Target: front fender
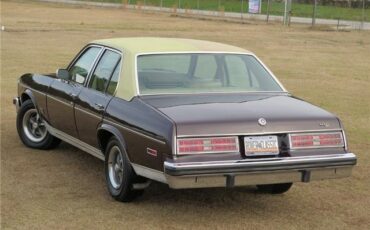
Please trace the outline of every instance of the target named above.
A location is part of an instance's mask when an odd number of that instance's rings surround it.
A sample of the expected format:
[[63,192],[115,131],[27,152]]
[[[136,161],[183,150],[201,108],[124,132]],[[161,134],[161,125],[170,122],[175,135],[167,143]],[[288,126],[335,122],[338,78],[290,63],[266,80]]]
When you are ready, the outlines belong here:
[[33,93],[30,89],[26,88],[28,89],[25,89],[22,93],[20,97],[21,101],[21,103],[22,103],[27,100],[30,99],[31,99],[31,100],[36,108],[37,109],[38,109],[37,102]]
[[48,117],[47,108],[47,100],[46,96],[49,88],[55,78],[52,74],[47,75],[33,74],[28,73],[23,75],[19,78],[18,89],[18,94],[20,97],[21,103],[28,99],[31,99],[41,117],[47,121],[49,121]]

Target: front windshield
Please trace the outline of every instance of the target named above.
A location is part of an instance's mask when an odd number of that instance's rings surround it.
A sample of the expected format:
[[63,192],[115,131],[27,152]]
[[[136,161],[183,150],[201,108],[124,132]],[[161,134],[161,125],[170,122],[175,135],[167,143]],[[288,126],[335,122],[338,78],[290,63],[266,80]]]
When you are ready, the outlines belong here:
[[137,72],[139,87],[139,93],[143,95],[167,94],[216,93],[251,92],[283,92],[283,90],[276,81],[255,57],[246,54],[194,53],[184,54],[151,54],[138,56],[137,61]]

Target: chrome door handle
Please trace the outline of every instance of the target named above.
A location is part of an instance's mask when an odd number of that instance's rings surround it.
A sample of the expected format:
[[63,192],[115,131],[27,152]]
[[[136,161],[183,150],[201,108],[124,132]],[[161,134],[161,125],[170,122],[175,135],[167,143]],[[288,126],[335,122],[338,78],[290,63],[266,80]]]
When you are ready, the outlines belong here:
[[77,96],[77,94],[73,93],[69,93],[69,96],[73,98],[74,100]]
[[103,111],[105,108],[102,104],[96,103],[95,104],[95,108],[99,111]]

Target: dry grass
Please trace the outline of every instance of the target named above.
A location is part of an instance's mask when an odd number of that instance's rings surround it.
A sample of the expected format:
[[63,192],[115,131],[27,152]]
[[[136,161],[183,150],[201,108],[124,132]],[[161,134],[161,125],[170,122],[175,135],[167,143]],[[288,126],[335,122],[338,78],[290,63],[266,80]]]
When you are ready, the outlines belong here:
[[[1,33],[1,216],[1,228],[42,229],[68,228],[159,229],[163,228],[186,229],[191,228],[208,229],[313,229],[368,229],[370,225],[370,183],[369,174],[370,152],[370,102],[370,32],[341,32],[314,31],[298,26],[284,28],[279,25],[241,24],[170,17],[165,14],[143,14],[124,10],[76,8],[26,2],[4,2],[2,4],[1,19],[7,30]],[[360,164],[355,168],[353,177],[346,179],[298,184],[287,194],[275,196],[256,193],[253,187],[230,190],[218,189],[185,190],[177,191],[169,189],[164,185],[154,183],[136,203],[124,204],[113,201],[106,190],[102,162],[66,144],[53,151],[41,151],[29,149],[22,145],[17,135],[15,125],[15,112],[10,100],[16,93],[17,77],[26,72],[52,72],[58,67],[64,66],[86,42],[95,39],[122,36],[160,36],[193,38],[217,41],[241,46],[253,51],[265,61],[292,93],[329,110],[341,117],[346,128],[351,150],[358,154]]]

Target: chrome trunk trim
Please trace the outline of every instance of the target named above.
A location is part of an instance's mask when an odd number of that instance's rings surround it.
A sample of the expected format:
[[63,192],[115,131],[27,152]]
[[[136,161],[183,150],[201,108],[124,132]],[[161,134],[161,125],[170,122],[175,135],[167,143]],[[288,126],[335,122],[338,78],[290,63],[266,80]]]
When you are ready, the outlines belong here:
[[194,137],[194,138],[199,137],[210,137],[229,136],[243,136],[260,135],[279,134],[299,133],[303,133],[320,132],[333,132],[337,131],[340,132],[343,130],[339,128],[335,129],[324,129],[304,130],[289,130],[291,131],[285,130],[270,131],[264,132],[256,132],[236,133],[231,133],[227,134],[223,133],[219,134],[211,134],[191,135],[178,135],[177,138],[181,138]]

